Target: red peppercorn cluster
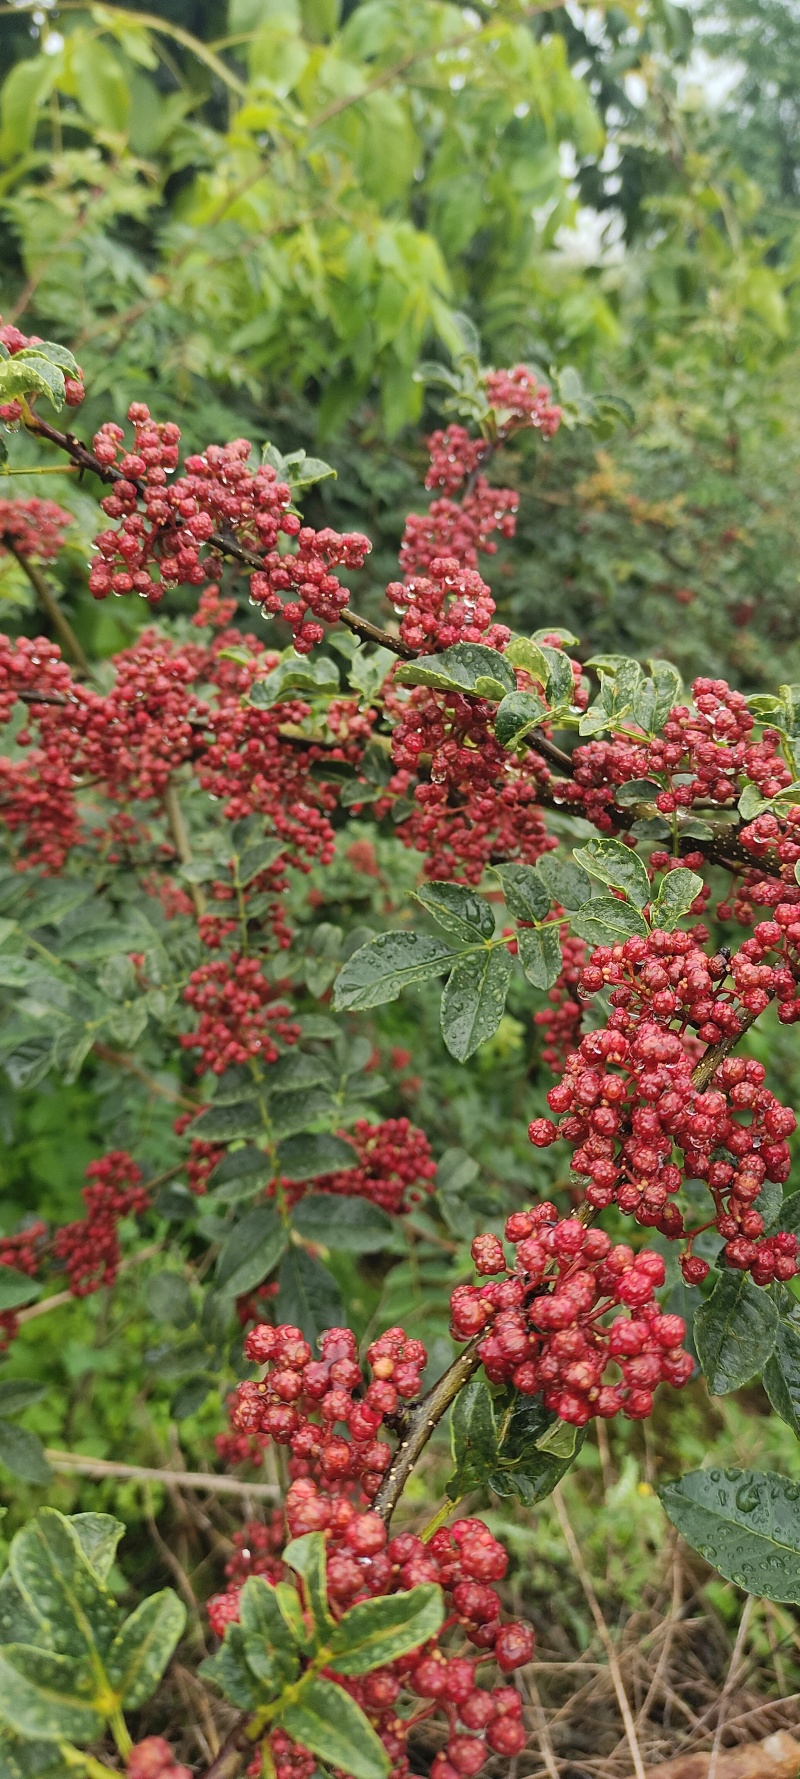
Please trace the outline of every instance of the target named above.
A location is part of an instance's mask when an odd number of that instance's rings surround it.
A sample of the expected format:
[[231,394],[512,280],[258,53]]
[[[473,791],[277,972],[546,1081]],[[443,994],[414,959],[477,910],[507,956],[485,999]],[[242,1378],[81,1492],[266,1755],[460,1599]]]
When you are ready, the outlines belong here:
[[301,1031],[291,1022],[288,1004],[278,997],[278,988],[266,981],[260,959],[233,952],[226,956],[211,959],[192,972],[183,994],[183,1000],[199,1014],[199,1021],[195,1031],[180,1035],[179,1042],[182,1048],[201,1052],[196,1071],[201,1074],[207,1069],[220,1076],[229,1067],[246,1062],[256,1056],[266,1064],[276,1061],[280,1053],[278,1044],[291,1045],[297,1041]]
[[[636,1255],[625,1243],[614,1246],[605,1231],[586,1228],[578,1218],[560,1219],[554,1206],[547,1201],[526,1212],[514,1213],[506,1222],[505,1235],[516,1251],[510,1266],[501,1239],[491,1234],[476,1236],[471,1249],[479,1275],[502,1275],[481,1286],[459,1285],[451,1296],[451,1328],[455,1339],[469,1339],[485,1330],[478,1349],[489,1381],[500,1384],[512,1383],[523,1395],[541,1395],[544,1406],[571,1424],[584,1425],[595,1416],[610,1418],[621,1412],[629,1419],[644,1419],[653,1411],[653,1391],[659,1380],[682,1386],[692,1374],[693,1361],[681,1348],[686,1326],[679,1316],[663,1316],[653,1293],[665,1282],[663,1258],[647,1249]],[[617,1365],[621,1381],[604,1382],[610,1363]],[[619,1307],[630,1313],[606,1320]]]
[[[369,1501],[391,1459],[391,1448],[377,1437],[381,1424],[418,1393],[426,1355],[423,1345],[394,1327],[370,1345],[367,1357],[373,1376],[365,1388],[351,1331],[337,1328],[320,1336],[321,1357],[317,1361],[297,1328],[262,1325],[245,1337],[245,1356],[268,1368],[263,1381],[239,1385],[231,1415],[233,1425],[289,1445],[291,1482],[284,1507],[289,1537],[317,1531],[325,1533],[329,1607],[335,1619],[360,1600],[435,1582],[444,1589],[450,1611],[439,1638],[361,1679],[338,1679],[365,1710],[391,1758],[393,1779],[410,1779],[405,1743],[410,1730],[436,1711],[445,1711],[450,1737],[436,1773],[476,1774],[491,1753],[518,1753],[524,1743],[519,1694],[506,1687],[481,1688],[478,1677],[479,1665],[492,1658],[506,1675],[532,1658],[534,1636],[528,1624],[501,1621],[501,1602],[493,1584],[505,1576],[508,1555],[481,1520],[466,1518],[436,1532],[427,1544],[409,1532],[390,1539],[380,1515],[351,1498],[354,1492]],[[250,1572],[277,1578],[284,1535],[279,1511],[266,1529],[248,1527],[228,1568],[229,1590],[210,1601],[209,1617],[218,1636],[238,1615],[238,1590]],[[456,1624],[481,1655],[466,1657],[440,1646]],[[398,1711],[401,1690],[426,1703],[420,1710]],[[272,1745],[273,1758],[292,1753]]]
[[561,1118],[558,1126],[542,1117],[529,1125],[530,1141],[545,1147],[563,1136],[573,1145],[573,1169],[586,1180],[585,1200],[596,1211],[615,1203],[644,1227],[656,1227],[671,1239],[690,1237],[682,1263],[686,1278],[695,1283],[708,1273],[708,1265],[691,1254],[691,1243],[700,1230],[687,1231],[683,1214],[673,1200],[685,1179],[704,1179],[714,1202],[716,1228],[724,1238],[726,1263],[750,1271],[758,1284],[793,1277],[797,1270],[797,1238],[788,1234],[764,1237],[764,1220],[754,1206],[765,1180],[783,1183],[791,1169],[787,1138],[797,1126],[795,1116],[764,1086],[765,1070],[761,1062],[730,1056],[721,1061],[707,1087],[696,1089],[685,1035],[670,1028],[669,1021],[694,1015],[705,1043],[739,1035],[742,1022],[729,1002],[705,1004],[711,982],[707,959],[687,933],[655,931],[646,939],[632,938],[619,947],[599,947],[582,973],[581,985],[587,993],[614,981],[609,1027],[586,1034],[567,1060],[563,1079],[547,1095],[551,1110]]
[[[289,1473],[296,1479],[321,1478],[325,1489],[342,1488],[357,1481],[366,1497],[373,1497],[391,1460],[391,1447],[377,1436],[387,1416],[395,1415],[402,1402],[417,1396],[426,1355],[422,1342],[407,1340],[402,1329],[393,1329],[367,1350],[374,1375],[365,1389],[354,1335],[347,1329],[328,1330],[320,1338],[321,1357],[317,1359],[297,1328],[262,1324],[246,1335],[245,1354],[253,1363],[269,1365],[267,1376],[260,1382],[246,1381],[237,1388],[229,1413],[233,1430],[246,1434],[262,1433],[290,1449]],[[286,1503],[290,1526],[300,1498],[291,1493]],[[307,1506],[306,1518],[328,1511],[325,1497],[320,1508]],[[304,1525],[302,1531],[322,1529],[327,1520]],[[312,1497],[317,1500],[315,1483],[308,1483]],[[336,1433],[339,1423],[347,1430]]]
[[86,1167],[86,1179],[92,1183],[81,1191],[87,1212],[83,1219],[63,1226],[55,1232],[52,1251],[65,1267],[73,1295],[81,1298],[115,1282],[120,1260],[117,1226],[121,1218],[146,1211],[149,1203],[147,1188],[141,1185],[141,1172],[126,1151],[113,1151]]
[[[323,623],[335,624],[348,604],[350,594],[331,571],[333,567],[360,568],[371,548],[370,540],[360,533],[339,534],[327,527],[317,532],[310,527],[297,524],[295,553],[282,554],[274,549],[265,556],[263,569],[251,576],[250,597],[268,615],[278,615],[292,628],[294,647],[298,653],[307,654],[324,636]],[[324,622],[310,622],[309,613]],[[282,520],[281,529],[286,532],[288,522]]]
[[[190,1141],[185,1167],[186,1179],[189,1190],[199,1197],[206,1194],[208,1178],[227,1152],[225,1147],[193,1137]],[[198,1107],[197,1111],[188,1111],[180,1114],[173,1122],[173,1130],[177,1136],[182,1136],[202,1108]]]
[[211,1597],[205,1605],[210,1625],[216,1636],[223,1637],[226,1623],[238,1621],[240,1591],[247,1579],[254,1575],[261,1576],[272,1582],[280,1580],[284,1572],[280,1554],[286,1542],[286,1528],[282,1509],[275,1507],[268,1524],[257,1521],[248,1521],[244,1527],[235,1531],[232,1536],[234,1553],[225,1566],[226,1590]]
[[425,481],[425,487],[430,490],[439,489],[446,497],[455,494],[463,482],[473,475],[487,456],[489,448],[484,440],[472,438],[465,428],[456,422],[441,430],[436,430],[426,441],[429,454],[429,467]]
[[454,558],[466,568],[477,570],[479,550],[489,555],[496,553],[495,532],[505,537],[514,536],[519,497],[515,491],[493,487],[480,475],[471,489],[460,502],[442,496],[431,503],[425,515],[409,514],[406,521],[399,559],[401,567],[406,575],[431,573],[436,579],[435,559]]
[[224,628],[229,625],[237,610],[237,599],[221,597],[219,584],[211,583],[203,589],[191,622],[197,628],[209,627],[215,630]]
[[[489,1688],[480,1685],[479,1668],[492,1658],[505,1675],[532,1659],[534,1640],[530,1625],[519,1622],[500,1623],[500,1601],[490,1581],[503,1579],[508,1555],[480,1520],[461,1520],[435,1534],[427,1545],[410,1533],[389,1539],[381,1518],[373,1512],[358,1512],[347,1500],[335,1501],[326,1525],[328,1605],[334,1619],[358,1600],[401,1592],[427,1581],[442,1585],[451,1612],[439,1638],[360,1678],[334,1677],[364,1711],[382,1741],[391,1763],[391,1779],[411,1779],[406,1740],[415,1728],[441,1712],[447,1719],[448,1742],[431,1769],[439,1779],[476,1774],[492,1753],[515,1754],[525,1743],[521,1698],[516,1689],[503,1684]],[[238,1617],[238,1594],[232,1591],[209,1602],[209,1617],[218,1636]],[[299,1772],[297,1746],[272,1732],[269,1749],[278,1772],[295,1775]],[[484,1654],[472,1658],[441,1647],[441,1638],[458,1625]],[[306,1521],[302,1515],[291,1526],[295,1536]]]
[[547,385],[541,384],[527,366],[520,364],[511,369],[489,372],[484,379],[488,399],[495,410],[498,432],[501,439],[509,437],[513,432],[529,427],[537,429],[547,438],[553,437],[561,424],[562,409],[551,401],[551,392]]
[[[47,1225],[41,1221],[35,1221],[14,1235],[0,1236],[0,1266],[9,1267],[32,1278],[37,1276],[43,1261],[47,1235]],[[19,1326],[19,1316],[13,1309],[0,1313],[0,1350],[5,1350],[16,1336]]]
[[771,798],[791,782],[792,775],[780,753],[780,737],[775,730],[765,729],[758,744],[750,740],[755,721],[742,694],[730,688],[725,681],[697,678],[692,685],[694,707],[676,706],[670,711],[659,735],[653,739],[630,740],[628,734],[582,744],[574,751],[572,780],[558,780],[558,796],[579,807],[603,831],[612,829],[613,787],[639,779],[652,779],[661,787],[652,798],[663,815],[690,810],[697,801],[724,806],[737,800],[746,782],[754,783],[764,797]]
[[430,573],[426,576],[413,575],[404,582],[389,583],[387,597],[398,614],[403,614],[400,630],[403,641],[413,648],[422,651],[433,647],[442,648],[461,642],[482,642],[488,647],[502,648],[509,640],[510,632],[506,626],[490,623],[496,608],[490,590],[475,568],[463,566],[457,556],[436,554],[430,564]]
[[[43,344],[41,336],[36,335],[26,336],[12,323],[3,324],[0,316],[0,342],[6,349],[9,356],[13,357],[24,348]],[[78,376],[65,377],[65,401],[68,406],[74,407],[80,404],[84,397],[85,391],[80,370]],[[0,422],[8,426],[17,424],[22,417],[22,407],[20,401],[14,400],[0,404]],[[36,396],[32,394],[27,397],[29,406],[35,405]]]
[[[134,427],[133,448],[127,451],[123,429],[113,422],[104,423],[92,441],[100,463],[119,470],[112,492],[100,502],[106,515],[120,524],[95,538],[98,556],[88,583],[96,599],[137,592],[155,603],[169,586],[217,582],[221,535],[254,557],[249,596],[268,615],[279,615],[290,625],[298,652],[307,653],[324,634],[321,624],[308,621],[310,615],[335,623],[349,599],[332,569],[336,567],[360,568],[371,545],[360,533],[341,535],[327,528],[315,533],[291,509],[291,491],[269,463],[250,469],[251,441],[239,439],[186,458],[183,473],[169,486],[168,479],[178,467],[180,430],[173,422],[156,423],[145,404],[133,403],[127,413]],[[217,596],[203,608],[201,622],[218,621],[220,609]],[[294,540],[294,549],[283,555],[277,547],[279,536]]]
[[358,1166],[321,1177],[315,1181],[315,1190],[367,1198],[391,1214],[405,1214],[431,1190],[437,1167],[426,1134],[403,1117],[398,1119],[387,1119],[375,1125],[360,1119],[346,1135],[355,1148],[359,1158]]
[[34,499],[0,500],[0,555],[18,549],[24,556],[47,560],[53,559],[63,545],[65,528],[72,522],[72,515],[58,506],[54,501]]
[[127,1760],[127,1779],[193,1779],[190,1770],[187,1766],[178,1763],[170,1746],[162,1736],[149,1736],[132,1747]]
[[[425,873],[434,879],[454,878],[477,884],[492,856],[532,863],[557,843],[547,834],[538,800],[541,775],[548,776],[535,754],[523,766],[496,741],[492,729],[494,708],[483,700],[416,688],[401,709],[392,740],[393,758],[397,769],[387,789],[386,809],[398,797],[414,796],[415,809],[397,828],[401,838],[425,856]],[[430,757],[430,779],[417,783],[421,756]],[[382,799],[375,807],[378,814],[384,806]]]

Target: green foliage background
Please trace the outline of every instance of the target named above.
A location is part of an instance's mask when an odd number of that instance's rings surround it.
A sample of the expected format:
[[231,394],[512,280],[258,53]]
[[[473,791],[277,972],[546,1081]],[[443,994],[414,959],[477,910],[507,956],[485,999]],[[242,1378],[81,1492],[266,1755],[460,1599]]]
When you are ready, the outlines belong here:
[[[189,447],[236,437],[321,448],[339,473],[307,502],[308,516],[366,530],[376,542],[360,607],[378,617],[406,512],[424,500],[421,434],[440,420],[434,392],[414,375],[421,358],[446,360],[459,344],[458,314],[477,325],[487,361],[573,369],[575,401],[612,393],[630,404],[634,418],[602,439],[565,427],[547,451],[520,447],[502,470],[521,492],[519,531],[491,565],[500,614],[521,631],[554,622],[572,627],[586,649],[672,657],[687,676],[720,673],[751,690],[800,677],[796,511],[800,213],[796,116],[800,23],[778,0],[726,0],[685,9],[657,0],[586,13],[500,1],[465,8],[432,0],[179,0],[152,14],[67,0],[55,19],[7,6],[0,18],[0,312],[73,348],[90,392],[77,424],[82,433],[145,398],[159,419],[178,419]],[[447,1356],[445,1298],[476,1226],[531,1189],[527,1119],[541,1110],[548,1081],[526,995],[514,1000],[495,1038],[462,1070],[441,1049],[437,996],[418,995],[375,1016],[375,1035],[414,1054],[380,1100],[381,1116],[408,1110],[447,1155],[434,1240],[422,1217],[389,1271],[337,1261],[337,1280],[358,1328],[424,1315],[435,1361]],[[105,1294],[25,1325],[8,1369],[49,1385],[22,1420],[51,1446],[148,1464],[175,1461],[175,1376],[167,1378],[146,1289],[164,1254]],[[2,1228],[35,1214],[58,1222],[76,1213],[86,1161],[136,1134],[137,1158],[159,1171],[173,1164],[173,1078],[144,1053],[167,1097],[94,1062],[77,1083],[3,1092]],[[415,879],[415,859],[367,823],[349,828],[335,869],[314,874],[315,910],[298,897],[314,994],[352,928],[383,923]],[[75,512],[74,540],[58,568],[62,597],[85,647],[100,661],[127,643],[146,614],[125,605],[95,606],[83,590],[96,504],[70,477],[4,482],[0,495],[51,493]],[[635,1599],[658,1529],[652,1496],[636,1493],[643,1460],[638,1429],[626,1430],[612,1518],[611,1582]],[[727,1408],[719,1439],[734,1461],[798,1470],[787,1428]],[[41,623],[14,562],[0,558],[1,626],[34,635]],[[204,1462],[221,1417],[216,1393],[178,1423],[184,1461]],[[766,1036],[775,1090],[796,1101],[800,1079],[788,1036],[777,1028]],[[700,1402],[696,1420],[656,1422],[656,1441],[695,1462],[704,1437]],[[535,1529],[512,1534],[547,1586],[553,1529],[545,1511]],[[132,1523],[149,1511],[141,1490],[102,1484],[102,1493]],[[375,845],[379,875],[366,877],[345,854],[358,837]],[[79,1504],[80,1484],[60,1479],[50,1495],[63,1508]],[[41,1491],[20,1488],[8,1526],[24,1516]],[[578,1469],[592,1495],[598,1454],[588,1446]],[[132,1559],[142,1586],[151,1581],[143,1543]],[[22,442],[13,461],[40,467],[34,444]],[[632,1522],[642,1543],[636,1564],[627,1546]],[[191,609],[184,592],[170,599],[171,615]],[[538,1158],[536,1189],[547,1189],[547,1162]]]

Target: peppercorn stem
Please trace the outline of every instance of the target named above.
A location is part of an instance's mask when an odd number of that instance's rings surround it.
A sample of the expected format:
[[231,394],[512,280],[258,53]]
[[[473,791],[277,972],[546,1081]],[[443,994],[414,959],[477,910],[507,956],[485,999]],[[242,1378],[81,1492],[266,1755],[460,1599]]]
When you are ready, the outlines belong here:
[[480,1365],[478,1345],[482,1335],[476,1335],[456,1358],[447,1370],[410,1412],[405,1435],[374,1499],[374,1508],[388,1525],[407,1481],[435,1428],[459,1393]]

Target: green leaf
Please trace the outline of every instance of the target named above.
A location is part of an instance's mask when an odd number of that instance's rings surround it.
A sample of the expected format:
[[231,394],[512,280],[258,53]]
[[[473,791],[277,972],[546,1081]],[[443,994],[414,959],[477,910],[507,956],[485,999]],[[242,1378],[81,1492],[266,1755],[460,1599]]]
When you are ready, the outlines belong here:
[[493,938],[495,931],[495,914],[490,904],[472,888],[453,882],[430,882],[414,893],[416,899],[436,919],[443,929],[464,943],[474,943],[480,939]]
[[0,1645],[12,1642],[35,1643],[40,1634],[41,1622],[39,1617],[28,1603],[7,1569],[0,1579]]
[[115,1635],[119,1617],[118,1607],[93,1568],[69,1519],[52,1507],[44,1507],[13,1538],[9,1555],[9,1570],[29,1606],[40,1620],[39,1642],[55,1653],[81,1658],[107,1648]]
[[21,1412],[33,1403],[37,1402],[46,1394],[47,1386],[37,1381],[13,1378],[0,1381],[0,1415],[6,1417]]
[[562,650],[546,645],[542,645],[542,650],[547,666],[547,692],[549,701],[553,709],[571,706],[574,693],[574,680],[571,660]]
[[320,1641],[326,1642],[334,1621],[329,1609],[327,1591],[325,1538],[321,1532],[311,1532],[290,1541],[284,1548],[283,1557],[285,1564],[301,1576],[307,1602]]
[[414,661],[400,663],[395,674],[395,683],[416,686],[425,686],[440,690],[453,690],[500,701],[505,694],[516,691],[516,675],[504,656],[482,644],[474,643],[457,643],[434,655],[417,657]]
[[247,1579],[239,1597],[239,1621],[246,1638],[259,1638],[280,1648],[293,1650],[294,1641],[282,1611],[275,1587],[262,1577],[253,1575]]
[[515,691],[503,698],[498,707],[495,719],[495,735],[500,744],[507,748],[516,747],[534,729],[547,719],[550,713],[543,701],[535,693]]
[[23,357],[23,353],[17,353],[13,358],[0,362],[0,400],[4,403],[21,396],[40,395],[46,397],[58,412],[62,408],[65,397],[65,380],[62,370],[44,357],[37,354]]
[[205,1681],[213,1683],[238,1710],[251,1712],[269,1700],[269,1696],[265,1699],[263,1686],[251,1668],[246,1655],[244,1633],[239,1623],[231,1623],[226,1628],[223,1642],[213,1656],[203,1661],[198,1668],[199,1675]]
[[353,1606],[342,1618],[329,1641],[330,1659],[326,1665],[342,1675],[360,1675],[394,1661],[436,1635],[444,1619],[444,1603],[441,1590],[436,1584],[424,1584],[394,1597],[375,1598]]
[[246,1099],[232,1104],[212,1104],[193,1121],[189,1130],[190,1137],[207,1142],[224,1142],[252,1137],[263,1132],[264,1122],[258,1100]]
[[575,852],[575,858],[588,872],[613,888],[621,890],[630,902],[640,909],[650,900],[652,892],[648,875],[643,861],[621,841],[597,838],[589,841],[586,845]]
[[684,1538],[727,1579],[755,1596],[788,1603],[800,1603],[800,1484],[776,1474],[743,1469],[714,1467],[689,1473],[659,1491],[666,1512]]
[[472,1490],[483,1485],[498,1459],[498,1433],[492,1395],[484,1379],[474,1376],[459,1394],[451,1412],[451,1447],[455,1472],[447,1485],[447,1492],[451,1499],[457,1499]]
[[279,1273],[279,1292],[277,1302],[277,1312],[281,1321],[299,1326],[312,1346],[321,1332],[330,1327],[343,1325],[344,1309],[338,1285],[331,1272],[322,1263],[303,1248],[292,1245],[285,1254]]
[[380,1207],[361,1197],[344,1197],[336,1193],[307,1194],[296,1206],[292,1214],[293,1227],[305,1240],[322,1244],[337,1251],[359,1253],[375,1253],[381,1250],[394,1235],[393,1221]]
[[493,866],[492,871],[500,879],[506,904],[510,912],[518,919],[535,922],[543,920],[549,912],[551,901],[551,894],[537,868],[522,864],[511,863]]
[[791,1294],[786,1290],[777,1295],[778,1323],[774,1350],[763,1370],[762,1381],[773,1408],[800,1438],[800,1309]]
[[173,1589],[167,1588],[144,1599],[122,1625],[108,1653],[105,1666],[109,1681],[119,1697],[123,1709],[138,1709],[150,1698],[160,1681],[182,1633],[186,1622],[186,1608]]
[[551,987],[561,973],[563,962],[558,925],[550,924],[537,929],[517,928],[518,955],[526,976],[533,986],[543,990]]
[[668,873],[662,883],[656,899],[651,908],[651,920],[653,927],[673,931],[681,918],[688,913],[694,901],[703,889],[703,880],[699,875],[684,867],[679,867]]
[[37,1435],[6,1420],[0,1420],[0,1462],[15,1475],[37,1486],[45,1486],[52,1480],[52,1474],[41,1439]]
[[3,1779],[71,1779],[70,1770],[65,1766],[59,1750],[56,1744],[20,1737],[8,1725],[0,1724],[0,1774]]
[[488,1487],[501,1497],[515,1497],[531,1507],[546,1498],[572,1465],[585,1437],[585,1431],[562,1421],[542,1405],[541,1398],[533,1398],[509,1391],[506,1400],[497,1403],[497,1412],[502,1414],[504,1434],[496,1468],[492,1469],[486,1479]]
[[277,1720],[289,1735],[331,1767],[338,1768],[352,1779],[386,1779],[391,1764],[382,1743],[363,1712],[342,1688],[330,1681],[314,1678],[304,1685],[296,1702],[284,1708]]
[[274,1176],[274,1168],[266,1155],[258,1148],[248,1147],[234,1151],[222,1158],[209,1177],[208,1190],[214,1198],[226,1203],[233,1203],[251,1196],[270,1185]]
[[277,861],[286,848],[286,841],[276,837],[264,840],[246,849],[239,858],[236,868],[237,880],[242,887],[246,887],[259,874]]
[[650,804],[663,788],[657,781],[645,779],[639,780],[630,780],[621,785],[615,786],[614,791],[615,802],[621,807],[633,807],[641,803]]
[[764,798],[757,785],[748,782],[744,788],[738,800],[738,811],[746,823],[753,820],[761,813],[770,807],[769,799]]
[[625,939],[633,935],[645,937],[648,931],[646,921],[636,908],[613,897],[600,897],[592,900],[579,912],[570,915],[570,925],[573,932],[593,946],[623,943]]
[[445,987],[441,1004],[441,1030],[447,1048],[457,1061],[464,1062],[495,1032],[503,1015],[512,969],[512,960],[505,946],[499,946],[474,956],[466,956],[455,965]]
[[349,1142],[329,1132],[301,1133],[289,1138],[277,1146],[278,1168],[281,1175],[292,1181],[302,1181],[357,1166],[357,1153]]
[[547,687],[548,673],[548,664],[543,651],[534,640],[520,636],[513,636],[505,649],[505,659],[515,667],[526,671],[545,688]]
[[148,1309],[155,1319],[181,1329],[189,1327],[195,1320],[196,1312],[189,1285],[183,1275],[174,1271],[163,1271],[150,1277],[145,1283],[145,1297]]
[[115,1559],[117,1547],[125,1531],[124,1524],[106,1513],[87,1512],[70,1516],[70,1523],[92,1568],[102,1583],[107,1580]]
[[335,662],[328,657],[321,657],[313,661],[307,657],[292,656],[282,661],[265,679],[254,682],[250,690],[248,702],[258,708],[268,708],[298,692],[328,696],[338,694],[340,687],[339,672]]
[[225,1288],[227,1295],[240,1296],[262,1282],[276,1267],[287,1246],[287,1233],[273,1205],[263,1205],[241,1218],[223,1245],[217,1260],[215,1278],[217,1288]]
[[[273,1137],[277,1142],[306,1133],[309,1126],[321,1122],[328,1125],[341,1122],[341,1111],[334,1096],[329,1090],[320,1088],[294,1092],[278,1093],[272,1096],[270,1102],[270,1119],[272,1126]],[[232,1189],[221,1188],[218,1196],[231,1200]],[[247,1196],[243,1190],[246,1180],[239,1191],[238,1196]]]
[[565,859],[553,853],[547,853],[538,860],[535,869],[537,874],[542,880],[552,900],[558,903],[567,910],[580,909],[592,896],[592,882],[586,871],[572,859]]
[[104,1728],[105,1712],[94,1706],[95,1677],[89,1660],[80,1661],[25,1644],[6,1644],[0,1651],[0,1716],[22,1735],[55,1742],[64,1741],[90,1744],[98,1738]]
[[683,681],[677,668],[671,663],[663,659],[651,658],[648,663],[655,690],[655,700],[651,715],[650,733],[660,733],[670,711],[680,700],[683,690]]
[[88,117],[103,131],[115,134],[127,133],[130,118],[131,92],[122,67],[106,43],[93,36],[77,33],[71,60],[81,106]]
[[269,1069],[268,1086],[271,1093],[276,1090],[285,1094],[307,1090],[319,1086],[330,1086],[332,1079],[331,1065],[325,1057],[309,1055],[295,1050],[279,1058]]
[[427,980],[444,972],[458,954],[438,939],[414,932],[388,932],[377,936],[352,954],[343,967],[334,986],[333,1005],[338,1010],[353,1009],[364,1010],[396,999],[407,986]]
[[718,1280],[710,1297],[697,1310],[694,1320],[694,1333],[698,1356],[712,1394],[723,1395],[740,1387],[762,1371],[775,1347],[778,1323],[778,1312],[772,1296],[765,1288],[755,1285],[744,1272],[724,1271]]

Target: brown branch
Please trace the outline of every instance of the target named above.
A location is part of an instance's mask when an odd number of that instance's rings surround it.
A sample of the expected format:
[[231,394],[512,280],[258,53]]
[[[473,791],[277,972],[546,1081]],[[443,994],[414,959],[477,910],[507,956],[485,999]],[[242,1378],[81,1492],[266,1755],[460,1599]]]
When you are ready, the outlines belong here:
[[[179,860],[182,865],[191,864],[193,859],[192,849],[188,831],[181,806],[175,781],[171,779],[167,784],[164,794],[164,808],[171,837]],[[206,913],[206,903],[204,894],[199,884],[188,882],[188,888],[198,919]]]
[[252,1753],[252,1746],[247,1735],[248,1714],[242,1713],[212,1764],[201,1777],[201,1779],[234,1779],[240,1772],[245,1753]]
[[760,1015],[753,1013],[745,1013],[740,1020],[740,1029],[737,1035],[724,1038],[714,1045],[709,1046],[691,1074],[692,1083],[697,1090],[701,1092],[705,1090],[720,1065],[740,1041],[744,1034]]
[[150,1092],[195,1113],[199,1113],[200,1102],[165,1086],[138,1064],[133,1057],[126,1053],[116,1051],[98,1040],[93,1046],[93,1051],[100,1059],[133,1075],[145,1084]]
[[[132,480],[138,495],[143,496],[144,486],[140,481],[127,477],[114,465],[102,464],[74,434],[61,432],[37,414],[32,414],[25,420],[26,430],[65,451],[80,469],[98,476],[103,482],[112,484],[120,480]],[[341,621],[364,640],[371,641],[390,650],[402,658],[413,659],[414,651],[390,632],[381,628],[348,607],[341,614]],[[248,550],[228,531],[213,532],[208,540],[209,547],[253,570],[263,570],[263,558]]]
[[278,1484],[251,1483],[235,1478],[214,1473],[174,1470],[125,1464],[48,1448],[45,1455],[53,1470],[61,1474],[75,1474],[97,1479],[115,1478],[146,1483],[160,1483],[167,1487],[206,1491],[215,1494],[227,1494],[263,1500],[275,1500],[279,1494]]
[[10,535],[4,534],[2,542],[14,557],[33,588],[44,612],[49,619],[67,655],[71,657],[82,674],[91,677],[92,669],[80,643],[40,568],[25,555]]
[[477,1346],[482,1336],[475,1336],[409,1414],[405,1434],[396,1451],[393,1462],[388,1470],[374,1499],[374,1508],[388,1524],[409,1477],[436,1426],[458,1394],[481,1364]]
[[[20,1324],[37,1318],[67,1304],[79,1301],[71,1289],[65,1289],[16,1312],[16,1319]],[[122,1259],[118,1269],[118,1274],[128,1270],[164,1251],[164,1242],[155,1242]],[[182,1163],[145,1184],[148,1189],[154,1189],[170,1180],[183,1170]]]

